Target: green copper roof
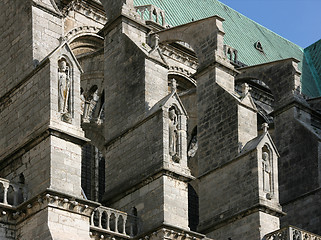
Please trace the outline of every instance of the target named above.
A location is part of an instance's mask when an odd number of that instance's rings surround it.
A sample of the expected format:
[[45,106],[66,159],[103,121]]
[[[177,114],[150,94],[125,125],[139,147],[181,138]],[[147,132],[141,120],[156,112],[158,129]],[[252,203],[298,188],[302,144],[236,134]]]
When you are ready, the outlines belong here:
[[304,87],[303,92],[304,92],[308,95],[313,97],[317,97],[321,95],[321,44],[321,40],[320,40],[308,47],[304,50],[303,69],[302,82],[305,83],[303,86]]
[[[226,44],[238,50],[238,60],[248,65],[253,65],[293,57],[301,61],[298,68],[302,71],[302,63],[304,59],[304,54],[302,48],[271,31],[241,14],[217,0],[134,0],[135,6],[152,4],[160,8],[166,12],[166,23],[175,26],[212,16],[219,15],[225,19],[223,26],[226,33],[224,40]],[[321,83],[311,82],[310,74],[308,72],[306,77],[302,77],[302,89],[303,93],[309,96],[314,96],[321,95],[321,92],[317,90],[317,86],[321,87]],[[255,48],[255,43],[259,41],[261,43],[264,53],[261,52]],[[320,58],[318,63],[321,63]]]
[[[166,22],[171,25],[175,26],[215,15],[219,15],[225,19],[223,26],[226,33],[224,42],[239,51],[239,61],[240,61],[248,65],[253,65],[276,60],[292,57],[298,58],[299,60],[303,60],[303,51],[300,47],[285,39],[241,14],[220,2],[216,0],[135,0],[135,5],[143,5],[152,4],[166,11]],[[254,47],[254,46],[257,41],[261,42],[264,52],[263,54]]]

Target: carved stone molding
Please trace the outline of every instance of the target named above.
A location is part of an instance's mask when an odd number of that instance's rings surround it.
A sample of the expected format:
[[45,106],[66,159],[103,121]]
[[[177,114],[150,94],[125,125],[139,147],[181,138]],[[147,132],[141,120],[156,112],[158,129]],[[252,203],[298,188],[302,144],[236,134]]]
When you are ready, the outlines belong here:
[[85,216],[90,217],[93,212],[100,204],[90,201],[84,199],[80,199],[75,197],[50,190],[48,190],[43,193],[21,204],[17,207],[7,206],[0,204],[0,221],[5,222],[11,224],[17,224],[23,221],[44,209],[50,207],[59,209],[73,213]]
[[320,236],[292,226],[289,226],[268,234],[264,236],[263,240],[271,240],[275,239],[282,240],[321,240],[321,236]]
[[198,240],[207,239],[209,240],[205,235],[179,228],[170,225],[164,224],[164,225],[156,229],[152,232],[145,235],[142,235],[134,239],[141,240],[158,240],[169,239],[174,240],[172,239],[183,240]]
[[74,28],[68,32],[65,36],[67,41],[71,41],[78,36],[88,34],[94,35],[98,37],[104,39],[96,34],[102,29],[94,26],[79,26],[81,27]]
[[[185,54],[182,52],[168,46],[169,45],[166,46],[161,44],[160,47],[161,51],[163,55],[181,63],[190,67],[196,70],[198,66],[197,58],[193,56]],[[177,68],[178,69],[175,69],[175,66],[170,67],[170,69],[174,70],[179,70],[183,72],[189,76],[193,74],[189,70]]]
[[107,22],[107,18],[104,14],[97,11],[97,9],[91,7],[86,4],[81,0],[75,0],[68,4],[62,11],[64,17],[67,17],[72,11],[76,11],[84,15],[89,18],[104,24]]

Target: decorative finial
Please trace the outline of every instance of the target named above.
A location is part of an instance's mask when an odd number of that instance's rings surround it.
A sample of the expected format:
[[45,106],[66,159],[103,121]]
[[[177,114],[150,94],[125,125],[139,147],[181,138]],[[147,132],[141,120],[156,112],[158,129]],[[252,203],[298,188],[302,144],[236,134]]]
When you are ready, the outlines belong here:
[[171,80],[171,91],[174,92],[175,91],[176,93],[177,88],[177,84],[175,79],[173,77]]
[[266,133],[267,132],[269,127],[268,123],[263,123],[262,126],[263,132]]

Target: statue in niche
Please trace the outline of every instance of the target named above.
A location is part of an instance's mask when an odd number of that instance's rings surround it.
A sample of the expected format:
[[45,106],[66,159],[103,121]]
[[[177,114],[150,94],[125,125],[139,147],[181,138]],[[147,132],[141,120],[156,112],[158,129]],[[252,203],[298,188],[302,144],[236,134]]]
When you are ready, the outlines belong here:
[[271,180],[272,170],[270,161],[270,157],[268,152],[263,152],[262,155],[263,180],[263,190],[268,193],[267,196],[267,198],[270,198],[271,196]]
[[177,127],[178,123],[178,117],[176,113],[174,108],[171,108],[169,111],[169,153],[172,158],[173,161],[178,163],[179,162],[178,149],[177,147],[178,137]]
[[67,122],[70,122],[70,117],[71,119],[70,112],[70,92],[71,80],[69,74],[69,68],[65,59],[61,59],[58,64],[59,67],[58,72],[58,111],[63,114],[62,115],[62,119]]

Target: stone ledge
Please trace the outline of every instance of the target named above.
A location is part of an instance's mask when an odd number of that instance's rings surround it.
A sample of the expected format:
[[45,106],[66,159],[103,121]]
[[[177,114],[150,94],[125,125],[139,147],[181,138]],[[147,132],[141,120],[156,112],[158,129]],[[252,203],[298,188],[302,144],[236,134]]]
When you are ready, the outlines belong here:
[[224,214],[220,214],[213,217],[212,216],[210,220],[204,221],[199,223],[198,228],[199,232],[209,232],[220,228],[230,223],[231,223],[257,212],[263,212],[274,216],[279,217],[286,215],[287,214],[282,211],[269,207],[259,204],[257,204],[252,207],[240,211],[235,213],[235,211],[229,211],[233,214],[229,216],[224,216]]
[[27,140],[27,141],[23,143],[14,150],[7,154],[1,159],[0,160],[0,167],[6,167],[3,165],[8,165],[14,160],[18,158],[40,143],[42,141],[48,137],[51,136],[55,136],[74,143],[79,145],[83,145],[90,141],[90,140],[84,137],[75,135],[50,126],[44,126],[38,131],[41,133],[37,133],[32,136],[31,135],[31,140]]
[[115,202],[116,202],[122,198],[134,192],[155,180],[163,176],[167,176],[184,182],[189,182],[196,179],[193,176],[175,172],[171,170],[166,169],[162,169],[160,168],[157,172],[152,174],[141,181],[137,182],[139,183],[134,184],[134,186],[127,189],[126,189],[119,194],[117,194],[113,193],[119,190],[118,186],[104,194],[106,195],[104,196],[108,196],[108,198],[105,198],[104,202],[106,205],[110,205]]
[[146,233],[144,233],[138,236],[133,238],[133,239],[138,240],[142,240],[171,239],[192,240],[196,240],[209,239],[206,236],[197,232],[190,231],[190,230],[177,227],[169,224],[163,223],[162,225],[158,227],[153,230]]
[[53,190],[48,189],[42,193],[23,203],[16,207],[13,207],[0,204],[0,222],[5,222],[9,224],[18,224],[24,221],[30,217],[43,210],[47,208],[55,208],[77,214],[85,216],[89,218],[94,210],[102,204],[91,201],[79,198]]

